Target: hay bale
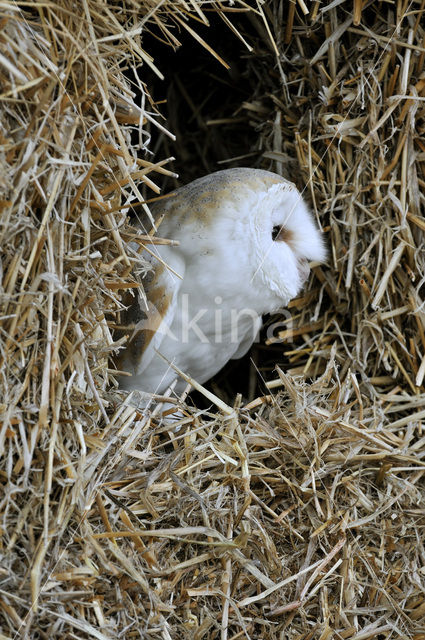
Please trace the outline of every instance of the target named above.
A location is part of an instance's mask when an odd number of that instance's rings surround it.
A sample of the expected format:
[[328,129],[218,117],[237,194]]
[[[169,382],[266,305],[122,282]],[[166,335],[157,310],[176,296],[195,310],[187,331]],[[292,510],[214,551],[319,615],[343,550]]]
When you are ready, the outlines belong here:
[[[1,401],[0,448],[2,459],[0,630],[3,638],[332,638],[425,638],[424,459],[425,316],[423,310],[424,155],[423,66],[425,51],[424,3],[279,3],[254,3],[245,17],[246,3],[148,2],[23,3],[3,1],[0,8],[0,67]],[[306,194],[329,240],[330,265],[316,269],[309,291],[291,303],[291,320],[268,350],[259,351],[258,366],[270,379],[254,399],[225,402],[209,394],[219,409],[187,406],[178,432],[137,411],[114,390],[113,354],[124,339],[114,334],[125,292],[139,287],[127,216],[128,204],[158,196],[164,178],[175,179],[166,163],[171,155],[185,154],[186,177],[200,165],[193,149],[203,147],[204,169],[219,169],[208,157],[230,164],[255,164],[292,178]],[[203,105],[202,70],[195,67],[201,89],[198,95],[177,87],[169,118],[174,123],[180,95],[202,121],[185,147],[184,136],[175,150],[145,81],[165,72],[143,47],[147,31],[175,46],[186,31],[220,61],[222,56],[206,44],[201,25],[214,20],[211,9],[218,13],[209,41],[230,26],[254,51],[242,43],[244,96],[230,92],[232,113]],[[229,133],[232,129],[251,133],[237,160]],[[156,126],[156,156],[149,155],[149,143]],[[281,365],[270,375],[270,360]]]

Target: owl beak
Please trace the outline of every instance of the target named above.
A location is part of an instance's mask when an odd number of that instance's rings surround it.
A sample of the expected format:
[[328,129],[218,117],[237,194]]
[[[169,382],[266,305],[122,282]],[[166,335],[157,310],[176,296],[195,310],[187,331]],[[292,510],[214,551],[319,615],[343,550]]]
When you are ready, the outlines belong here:
[[310,269],[308,261],[301,258],[298,262],[298,269],[301,282],[302,286],[305,283],[308,278],[310,271]]

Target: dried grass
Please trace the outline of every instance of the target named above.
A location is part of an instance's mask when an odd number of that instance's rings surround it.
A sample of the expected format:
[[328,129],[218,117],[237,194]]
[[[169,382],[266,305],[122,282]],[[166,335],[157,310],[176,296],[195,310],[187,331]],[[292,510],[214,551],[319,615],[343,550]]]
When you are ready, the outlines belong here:
[[[312,639],[425,638],[425,432],[424,204],[424,116],[425,2],[421,1],[251,3],[248,29],[242,18],[246,3],[160,2],[12,2],[0,2],[0,77],[1,397],[0,448],[2,455],[0,606],[0,638],[285,638]],[[310,291],[291,303],[291,322],[281,333],[293,343],[262,349],[258,367],[265,373],[271,357],[280,363],[263,395],[225,403],[209,391],[210,411],[187,407],[178,430],[157,421],[160,405],[150,417],[139,414],[113,387],[113,366],[108,360],[120,343],[110,328],[120,313],[124,291],[137,287],[126,204],[156,196],[165,177],[174,178],[167,164],[173,132],[166,132],[144,79],[164,72],[144,49],[140,33],[149,30],[175,46],[184,30],[215,56],[213,29],[207,46],[199,27],[212,19],[212,10],[239,35],[244,49],[246,96],[219,126],[220,110],[202,124],[216,132],[211,137],[199,128],[204,164],[219,150],[227,164],[232,163],[223,131],[250,131],[249,162],[293,178],[304,191],[329,238],[330,266],[316,268]],[[155,157],[148,154],[151,134],[157,137]],[[202,105],[191,95],[192,106],[202,120]],[[138,91],[132,91],[127,70]]]

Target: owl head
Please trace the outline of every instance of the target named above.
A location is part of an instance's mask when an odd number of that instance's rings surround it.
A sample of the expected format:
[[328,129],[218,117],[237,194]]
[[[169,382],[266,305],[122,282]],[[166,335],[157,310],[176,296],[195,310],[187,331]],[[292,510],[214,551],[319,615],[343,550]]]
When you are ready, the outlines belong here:
[[300,194],[292,183],[272,172],[248,168],[234,168],[209,174],[175,191],[154,207],[154,213],[166,214],[160,230],[162,234],[179,241],[179,249],[163,249],[162,254],[168,264],[177,268],[176,257],[183,256],[184,262],[192,271],[199,286],[208,292],[214,279],[214,291],[221,296],[239,294],[260,314],[276,310],[298,294],[309,273],[308,261],[323,261],[326,253],[321,235]]

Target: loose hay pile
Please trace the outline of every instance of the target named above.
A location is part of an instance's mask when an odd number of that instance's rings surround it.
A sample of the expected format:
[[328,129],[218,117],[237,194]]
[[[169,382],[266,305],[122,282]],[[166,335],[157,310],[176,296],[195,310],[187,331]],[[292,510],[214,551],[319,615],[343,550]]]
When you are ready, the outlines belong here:
[[[285,638],[312,639],[425,638],[425,436],[423,422],[425,415],[424,210],[425,128],[424,112],[425,6],[424,1],[299,3],[241,3],[174,2],[0,2],[1,172],[0,176],[1,290],[1,511],[0,638]],[[164,176],[170,176],[163,141],[157,138],[157,155],[149,155],[150,137],[162,123],[145,79],[162,73],[143,45],[147,31],[175,45],[185,29],[195,39],[213,9],[224,24],[206,30],[211,45],[218,30],[232,28],[255,49],[241,48],[246,97],[225,120],[226,135],[241,125],[251,132],[247,160],[233,162],[277,170],[304,187],[330,241],[329,267],[317,269],[309,291],[291,304],[292,320],[282,334],[293,342],[274,345],[273,358],[281,364],[264,392],[249,402],[238,397],[234,408],[220,401],[206,413],[189,407],[178,432],[138,413],[114,391],[111,357],[121,342],[113,333],[125,291],[139,286],[133,268],[126,205],[157,195]],[[215,127],[215,136],[196,135],[223,151],[227,144],[217,125],[218,107],[206,127]],[[185,140],[175,152],[178,172],[192,173],[178,164]],[[192,96],[193,107],[202,121],[202,104]]]

